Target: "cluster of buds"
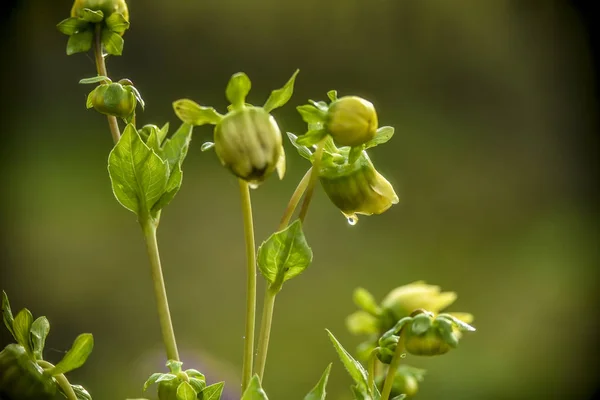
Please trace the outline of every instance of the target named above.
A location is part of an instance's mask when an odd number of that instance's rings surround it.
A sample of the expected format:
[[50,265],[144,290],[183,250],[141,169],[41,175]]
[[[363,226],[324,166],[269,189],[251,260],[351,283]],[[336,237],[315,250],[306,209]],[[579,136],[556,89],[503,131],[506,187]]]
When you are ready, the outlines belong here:
[[143,389],[147,390],[150,385],[157,383],[158,387],[158,396],[159,400],[167,400],[194,399],[199,398],[200,393],[207,388],[204,375],[195,369],[182,370],[182,363],[178,361],[170,360],[166,364],[170,371],[169,373],[153,373],[145,383]]

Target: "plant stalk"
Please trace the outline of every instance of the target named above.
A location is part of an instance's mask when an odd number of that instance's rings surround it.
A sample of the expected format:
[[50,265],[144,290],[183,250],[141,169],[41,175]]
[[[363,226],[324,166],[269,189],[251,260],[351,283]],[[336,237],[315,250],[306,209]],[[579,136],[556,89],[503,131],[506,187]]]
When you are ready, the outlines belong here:
[[[95,32],[94,49],[95,61],[98,75],[108,77],[108,74],[103,53],[102,48],[101,33],[102,35],[102,24],[98,22],[95,26]],[[115,116],[111,116],[107,116],[109,128],[111,132],[112,137],[115,144],[119,141],[121,135],[117,120]]]
[[167,356],[168,360],[174,360],[179,361],[179,355],[172,323],[169,308],[165,285],[162,270],[160,257],[157,240],[157,230],[158,222],[148,217],[142,220],[141,224],[145,239],[151,267],[151,272],[154,288],[160,325]]
[[255,367],[255,373],[257,373],[262,383],[263,379],[267,356],[274,309],[275,302],[278,291],[271,288],[266,288],[262,313],[261,328],[257,348],[257,355]]
[[301,222],[304,222],[314,191],[315,185],[317,180],[324,148],[325,140],[323,139],[317,144],[317,148],[314,154],[314,158],[313,165],[310,171],[310,177],[308,178],[308,182],[304,199],[301,209],[299,213],[299,218]]
[[403,357],[403,353],[404,349],[402,336],[400,338],[388,369],[381,395],[381,400],[388,400],[392,389],[395,376],[401,360]]
[[[78,400],[77,396],[72,388],[70,383],[64,374],[60,374],[52,376],[57,382],[60,388],[62,389],[68,400]],[[42,360],[37,360],[37,364],[45,370],[49,369],[54,368],[54,365],[46,361]]]
[[245,391],[252,377],[252,371],[254,351],[255,320],[256,310],[256,259],[252,209],[249,185],[247,181],[239,180],[244,227],[244,232],[246,248],[247,266],[246,314],[244,344],[244,349],[242,373],[242,393]]
[[291,218],[308,186],[311,176],[312,166],[306,173],[300,181],[291,197],[285,210],[279,225],[278,230],[279,231],[283,230],[290,222]]

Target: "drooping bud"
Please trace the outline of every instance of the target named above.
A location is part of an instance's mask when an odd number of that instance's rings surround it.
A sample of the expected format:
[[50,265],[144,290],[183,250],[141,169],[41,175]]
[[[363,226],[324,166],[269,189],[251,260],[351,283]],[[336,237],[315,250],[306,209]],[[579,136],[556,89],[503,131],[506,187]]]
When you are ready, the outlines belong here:
[[285,168],[281,168],[284,155],[281,132],[275,120],[265,109],[258,107],[245,107],[238,110],[229,112],[215,127],[214,134],[215,151],[222,164],[233,172],[236,176],[253,184],[258,184],[265,180],[276,168],[281,179]]
[[447,314],[443,314],[436,316],[430,312],[425,311],[412,318],[412,321],[406,324],[405,328],[405,333],[402,334],[406,351],[414,355],[429,356],[446,354],[450,349],[457,347],[461,336],[461,331],[474,331],[475,329],[469,325]]
[[114,13],[119,13],[127,20],[129,20],[128,6],[125,0],[76,0],[73,5],[71,11],[71,17],[82,17],[82,12],[85,8],[95,11],[102,11],[105,19],[112,15]]
[[135,114],[135,110],[138,103],[144,108],[144,102],[140,94],[128,79],[123,79],[118,82],[112,82],[108,77],[100,76],[80,80],[80,83],[85,84],[103,82],[87,95],[86,108],[94,108],[99,112],[106,115],[110,115],[123,118],[128,123]]
[[57,385],[53,378],[44,374],[42,369],[28,356],[24,347],[16,344],[9,344],[0,353],[0,398],[14,400],[48,400],[53,399],[57,391]]
[[331,103],[328,109],[325,121],[325,127],[327,131],[333,138],[336,143],[341,146],[359,146],[373,139],[376,133],[378,125],[378,118],[374,107],[372,103],[360,97],[354,96],[346,96],[338,99]]

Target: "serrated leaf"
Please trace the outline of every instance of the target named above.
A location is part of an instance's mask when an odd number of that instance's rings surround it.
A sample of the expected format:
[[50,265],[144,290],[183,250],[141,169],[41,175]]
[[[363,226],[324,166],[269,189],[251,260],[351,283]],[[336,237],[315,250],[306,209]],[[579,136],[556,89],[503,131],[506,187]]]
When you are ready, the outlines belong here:
[[164,373],[153,373],[146,381],[144,384],[143,388],[144,392],[148,387],[156,382],[163,374]]
[[366,150],[367,149],[385,143],[391,139],[394,134],[395,130],[392,126],[384,126],[377,129],[377,130],[374,138],[364,144]]
[[196,126],[207,124],[217,125],[223,117],[222,115],[217,112],[214,108],[201,106],[192,100],[186,99],[181,99],[174,102],[173,105],[174,110],[179,119],[186,123]]
[[204,152],[212,149],[216,145],[212,142],[206,142],[201,145],[201,151]]
[[299,73],[299,69],[297,69],[283,87],[272,91],[269,97],[265,103],[263,107],[267,112],[271,112],[274,109],[281,107],[287,103],[291,97],[293,93],[295,80],[298,73]]
[[309,124],[314,123],[324,123],[325,121],[326,113],[312,105],[307,104],[296,107],[298,112],[301,116],[304,121]]
[[233,109],[237,109],[242,108],[245,103],[245,100],[251,88],[251,82],[247,75],[243,72],[240,72],[233,74],[229,81],[226,88],[226,96],[227,100],[231,103]]
[[92,398],[88,391],[80,385],[71,385],[72,388],[75,393],[78,400],[92,400]]
[[200,397],[199,395],[199,399],[204,400],[219,400],[221,397],[224,386],[224,382],[219,382],[208,386],[202,391]]
[[169,170],[167,162],[163,160],[143,142],[133,125],[129,124],[125,129],[121,138],[109,155],[109,171],[114,195],[121,205],[138,215],[150,211],[155,204],[165,192],[169,177]]
[[259,247],[257,259],[258,267],[262,274],[272,287],[278,290],[284,282],[298,275],[302,272],[310,265],[313,256],[312,251],[308,245],[305,238],[300,220],[296,220],[290,225],[281,231],[274,233]]
[[367,380],[367,373],[363,366],[350,355],[344,348],[330,331],[326,329],[327,332],[331,341],[332,342],[337,353],[344,366],[359,389],[366,389],[368,385]]
[[34,357],[39,360],[43,359],[42,354],[45,344],[46,337],[49,333],[50,329],[50,325],[48,319],[44,316],[43,316],[36,319],[33,323],[30,330],[30,336]]
[[177,390],[176,394],[177,400],[196,400],[197,393],[196,392],[192,386],[187,382],[183,381],[184,382],[181,382],[177,388]]
[[57,25],[57,29],[62,33],[70,36],[82,30],[90,28],[88,22],[75,17],[71,17],[63,20]]
[[269,400],[265,392],[262,388],[258,375],[254,375],[250,381],[248,386],[244,392],[241,400]]
[[88,8],[84,8],[78,12],[78,17],[83,20],[90,23],[97,23],[101,22],[104,18],[103,12],[99,10],[93,10]]
[[297,149],[298,153],[304,158],[310,161],[312,160],[312,153],[309,149],[308,147],[300,145],[297,142],[298,137],[292,133],[288,132],[287,133],[288,137],[293,146]]
[[13,325],[14,335],[17,342],[26,349],[27,353],[31,355],[33,354],[32,349],[30,342],[30,332],[33,321],[33,317],[30,311],[27,308],[20,310],[14,318]]
[[304,400],[325,400],[326,396],[326,388],[331,368],[332,364],[330,363],[325,370],[316,386],[304,397]]
[[94,77],[84,78],[79,81],[79,84],[86,84],[105,83],[112,83],[112,80],[108,77],[100,75]]
[[328,97],[332,102],[337,100],[338,99],[337,92],[336,90],[331,90],[327,92],[327,95]]
[[11,309],[8,297],[5,291],[2,291],[2,312],[4,324],[15,340],[17,340],[13,327],[14,322],[14,318]]
[[92,334],[86,333],[78,336],[75,340],[71,348],[57,365],[48,371],[53,376],[66,373],[82,366],[89,356],[93,349],[94,342]]
[[67,44],[67,49],[66,51],[67,55],[70,55],[82,52],[86,52],[90,50],[92,46],[93,38],[94,34],[91,29],[87,29],[75,33],[69,37]]
[[298,137],[297,142],[300,145],[307,146],[311,146],[315,145],[319,142],[325,137],[326,137],[327,133],[324,129],[320,129],[316,130],[310,130],[302,136]]
[[112,31],[108,29],[102,29],[101,39],[103,46],[107,53],[113,55],[118,56],[122,55],[123,48],[124,44],[124,40],[119,34]]
[[121,34],[125,32],[129,28],[130,24],[128,20],[120,13],[114,12],[107,18],[105,22],[108,28],[114,32]]

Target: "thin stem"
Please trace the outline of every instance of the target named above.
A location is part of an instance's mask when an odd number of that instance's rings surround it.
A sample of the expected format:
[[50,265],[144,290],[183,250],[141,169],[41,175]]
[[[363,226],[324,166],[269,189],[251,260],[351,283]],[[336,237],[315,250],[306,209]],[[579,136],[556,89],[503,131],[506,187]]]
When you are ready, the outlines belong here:
[[325,140],[321,140],[317,145],[317,148],[314,154],[314,159],[310,174],[309,181],[306,189],[306,193],[304,199],[299,215],[299,218],[303,223],[306,216],[312,197],[320,168],[320,165],[322,157]]
[[267,288],[265,295],[262,312],[261,329],[258,341],[257,350],[257,357],[255,367],[255,371],[259,376],[261,382],[263,379],[267,356],[274,309],[275,301],[278,290]]
[[391,393],[396,372],[399,366],[400,362],[403,357],[403,353],[404,349],[402,337],[400,337],[394,354],[388,369],[381,395],[381,400],[388,400]]
[[160,325],[167,356],[168,360],[174,360],[179,361],[179,356],[171,318],[169,308],[165,285],[161,267],[161,263],[156,234],[158,222],[149,218],[144,218],[141,222],[150,262],[152,279],[154,284],[154,288]]
[[312,168],[312,166],[306,173],[300,181],[291,197],[285,210],[279,225],[278,231],[283,230],[289,223],[291,219],[293,214],[299,203],[302,196],[305,192],[310,180]]
[[[94,50],[97,72],[99,76],[108,76],[108,74],[106,66],[102,49],[101,35],[102,33],[102,23],[97,23],[95,27],[95,33]],[[114,143],[116,144],[119,140],[121,135],[117,120],[115,116],[107,116],[108,123]]]
[[372,351],[369,358],[368,363],[367,369],[368,377],[368,385],[367,389],[370,393],[372,391],[374,384],[375,375],[376,355],[377,348]]
[[[52,376],[57,382],[60,387],[66,396],[68,400],[78,400],[77,396],[72,388],[70,383],[64,374],[60,374]],[[42,360],[38,360],[37,363],[39,366],[46,370],[49,369],[54,368],[54,365],[46,361]]]
[[242,393],[247,388],[252,376],[252,367],[253,363],[256,305],[256,263],[255,244],[250,190],[247,181],[239,180],[244,226],[244,233],[246,246],[247,266],[247,282],[246,305],[246,322],[244,341],[244,350],[242,374]]

